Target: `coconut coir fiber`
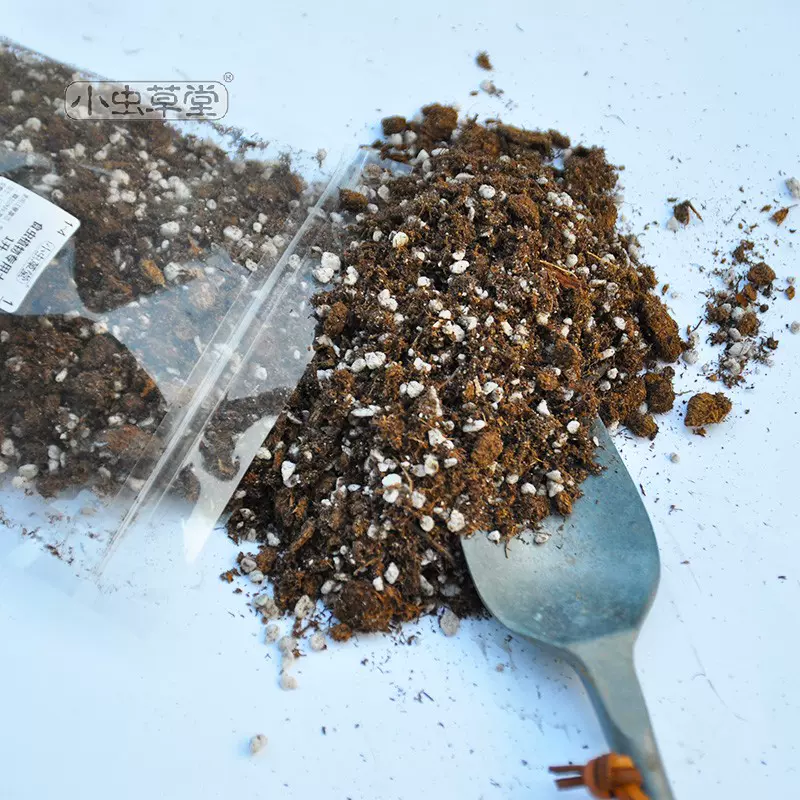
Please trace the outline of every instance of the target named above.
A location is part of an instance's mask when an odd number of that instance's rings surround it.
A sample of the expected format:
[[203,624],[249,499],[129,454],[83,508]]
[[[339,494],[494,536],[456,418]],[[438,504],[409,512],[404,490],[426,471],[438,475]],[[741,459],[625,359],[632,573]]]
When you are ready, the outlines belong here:
[[340,211],[354,211],[345,252],[324,255],[331,284],[314,299],[319,322],[314,358],[265,444],[271,457],[252,464],[231,507],[230,535],[262,541],[257,568],[274,582],[277,607],[291,610],[305,596],[323,600],[335,617],[331,635],[345,639],[351,632],[380,630],[447,605],[462,615],[480,608],[463,559],[459,537],[475,533],[502,542],[553,513],[569,515],[583,480],[596,470],[592,424],[598,414],[608,426],[622,422],[638,435],[652,437],[659,429],[650,411],[667,411],[673,405],[672,371],[657,364],[676,361],[684,348],[677,326],[653,290],[656,280],[652,269],[640,262],[636,241],[617,232],[616,171],[599,148],[574,147],[557,132],[529,132],[501,124],[457,123],[456,110],[435,104],[424,109],[420,122],[391,117],[381,154],[410,165],[409,175],[372,166],[355,192],[342,193]]

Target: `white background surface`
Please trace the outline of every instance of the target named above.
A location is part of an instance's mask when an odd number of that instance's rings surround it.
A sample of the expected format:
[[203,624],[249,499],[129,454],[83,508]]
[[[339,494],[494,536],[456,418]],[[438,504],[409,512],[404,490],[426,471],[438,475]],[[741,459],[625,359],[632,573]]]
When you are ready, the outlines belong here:
[[[757,209],[766,202],[790,203],[782,179],[800,172],[796,88],[800,54],[800,6],[790,2],[569,3],[434,3],[409,0],[400,5],[313,3],[71,4],[37,1],[5,6],[1,34],[50,55],[116,79],[215,79],[232,71],[230,121],[274,140],[337,156],[375,137],[374,123],[385,113],[411,114],[425,101],[456,101],[466,113],[497,114],[518,125],[560,128],[578,140],[605,145],[612,160],[625,165],[626,214],[638,233],[649,220],[659,222],[642,236],[647,259],[680,296],[668,300],[683,325],[699,319],[716,245],[725,253],[737,240],[737,220],[761,223],[753,235],[780,277],[799,273],[793,225],[800,227],[800,208],[779,231]],[[273,798],[555,798],[545,767],[598,755],[605,747],[589,704],[571,671],[487,621],[465,623],[456,639],[444,639],[429,620],[421,622],[416,645],[372,636],[301,660],[297,693],[277,689],[277,659],[242,600],[216,578],[236,553],[221,532],[189,569],[158,542],[128,542],[99,595],[70,578],[62,563],[45,554],[25,570],[7,566],[0,571],[0,793],[3,798]],[[664,420],[656,443],[616,439],[634,478],[642,483],[662,553],[663,583],[637,649],[638,667],[676,796],[690,798],[796,797],[798,777],[797,611],[800,587],[796,476],[800,340],[785,329],[800,307],[781,298],[773,302],[764,327],[781,338],[774,369],[761,368],[749,387],[735,391],[733,417],[703,440],[685,433],[678,409]],[[674,235],[664,230],[669,196],[692,197],[706,220]],[[503,99],[468,96],[486,76],[471,61],[480,48],[490,52]],[[245,755],[248,738],[260,731],[270,738],[268,749],[254,760]],[[697,368],[680,368],[680,388],[707,387]],[[0,550],[14,546],[17,532],[2,530]]]

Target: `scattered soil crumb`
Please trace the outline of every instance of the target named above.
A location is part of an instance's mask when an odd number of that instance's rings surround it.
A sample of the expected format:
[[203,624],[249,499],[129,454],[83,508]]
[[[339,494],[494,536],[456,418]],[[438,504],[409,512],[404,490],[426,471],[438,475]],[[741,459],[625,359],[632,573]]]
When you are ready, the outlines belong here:
[[480,51],[477,55],[475,60],[478,67],[485,70],[490,71],[494,68],[490,60],[489,54],[485,51]]
[[772,221],[779,226],[784,222],[789,213],[790,209],[789,207],[784,207],[775,212],[771,217]]
[[747,367],[751,360],[767,364],[771,364],[771,354],[778,342],[770,337],[759,337],[762,316],[770,307],[762,300],[773,297],[776,275],[773,269],[763,261],[758,261],[754,255],[754,242],[743,239],[733,251],[733,261],[742,267],[715,270],[715,274],[723,280],[724,288],[710,293],[705,312],[705,319],[713,328],[709,338],[711,344],[725,345],[711,378],[715,380],[721,380],[726,386],[731,387],[744,381]]
[[704,393],[695,394],[688,402],[685,420],[685,425],[689,427],[698,427],[722,422],[733,407],[729,398],[722,393]]
[[650,412],[655,413],[666,413],[673,408],[675,400],[675,394],[673,386],[674,370],[670,367],[665,367],[662,371],[645,373],[644,378],[647,396],[647,405]]
[[694,213],[698,219],[702,221],[702,217],[689,199],[674,205],[673,212],[674,218],[683,225],[685,226],[689,224],[691,216],[690,212]]
[[388,136],[401,133],[407,128],[407,122],[404,116],[391,116],[383,119],[381,124],[384,135]]
[[366,210],[368,203],[367,197],[359,192],[345,189],[340,189],[340,204],[343,209],[354,212],[360,212]]
[[654,439],[658,432],[659,428],[652,415],[638,411],[634,411],[625,418],[624,422],[627,428],[636,435],[643,438]]

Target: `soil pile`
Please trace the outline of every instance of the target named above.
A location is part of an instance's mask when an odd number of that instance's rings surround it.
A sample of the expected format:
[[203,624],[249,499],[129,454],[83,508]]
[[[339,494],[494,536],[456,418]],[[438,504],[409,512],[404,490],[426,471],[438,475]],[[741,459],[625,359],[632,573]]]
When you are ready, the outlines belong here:
[[338,620],[331,634],[344,639],[353,631],[382,630],[447,604],[462,615],[480,608],[462,556],[459,537],[483,530],[494,541],[506,540],[552,513],[569,514],[584,479],[595,470],[592,424],[598,413],[607,425],[625,424],[637,435],[653,437],[659,429],[651,413],[669,410],[674,402],[671,369],[658,369],[658,361],[674,362],[685,349],[676,325],[654,290],[654,271],[640,262],[636,241],[617,232],[616,171],[599,148],[574,147],[558,132],[531,132],[498,123],[457,122],[456,109],[431,104],[417,122],[394,116],[384,121],[383,155],[407,165],[400,170],[369,167],[357,191],[342,192],[340,213],[354,214],[344,252],[322,254],[317,278],[330,285],[314,298],[319,324],[313,360],[239,489],[229,525],[230,535],[264,542],[257,559],[247,559],[245,571],[273,579],[277,608],[288,611],[321,597]]

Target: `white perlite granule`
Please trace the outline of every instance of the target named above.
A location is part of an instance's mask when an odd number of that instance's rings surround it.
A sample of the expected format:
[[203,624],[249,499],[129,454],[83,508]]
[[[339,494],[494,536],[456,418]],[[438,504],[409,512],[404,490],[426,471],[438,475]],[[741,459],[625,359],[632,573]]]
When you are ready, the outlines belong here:
[[288,487],[290,486],[290,482],[294,474],[296,467],[296,463],[286,460],[281,463],[281,473],[284,484]]
[[170,221],[162,224],[159,229],[162,236],[166,238],[171,238],[177,235],[180,230],[180,224],[176,221]]
[[271,624],[266,626],[265,633],[265,638],[267,643],[272,644],[276,642],[280,637],[280,627],[275,624]]
[[294,609],[294,614],[297,620],[302,620],[309,616],[315,607],[315,602],[307,595],[303,595],[297,602]]
[[390,585],[395,583],[400,574],[400,570],[394,562],[391,562],[388,566],[384,573],[384,578]]
[[243,236],[243,231],[239,227],[235,226],[228,226],[223,229],[223,236],[227,239],[233,242],[237,242],[241,240]]
[[413,380],[408,382],[406,386],[406,392],[407,396],[413,399],[421,395],[425,388],[423,384],[417,381]]
[[451,637],[457,633],[460,627],[460,619],[453,611],[448,608],[443,613],[439,620],[440,629],[446,636]]
[[333,278],[335,274],[335,270],[330,267],[326,267],[321,265],[313,270],[314,277],[319,283],[324,284],[329,283]]
[[285,671],[281,673],[280,680],[280,687],[284,690],[295,690],[298,686],[298,682],[296,678]]
[[398,249],[403,247],[407,245],[409,241],[409,238],[407,234],[401,231],[394,234],[392,241],[392,246]]
[[464,515],[456,509],[452,509],[447,525],[448,529],[452,532],[459,532],[465,527],[466,523]]
[[367,369],[373,370],[377,369],[385,364],[386,360],[386,354],[382,352],[367,352],[364,357]]
[[681,357],[686,364],[691,365],[696,364],[699,359],[699,355],[697,351],[691,349],[684,352]]
[[341,266],[341,260],[339,256],[331,252],[326,251],[322,253],[321,260],[321,266],[325,269],[330,269],[335,272],[339,270]]
[[267,746],[268,740],[264,734],[257,734],[250,739],[249,748],[251,755],[255,755],[261,751]]

